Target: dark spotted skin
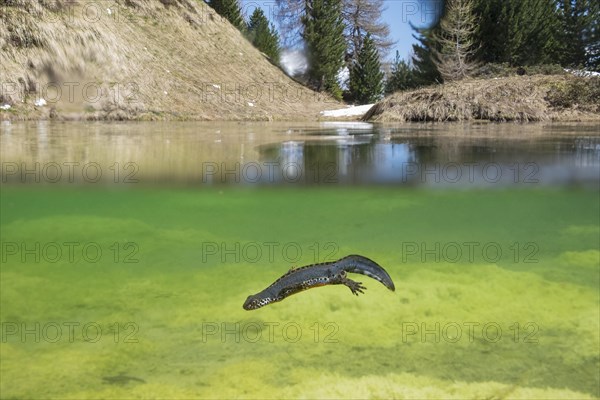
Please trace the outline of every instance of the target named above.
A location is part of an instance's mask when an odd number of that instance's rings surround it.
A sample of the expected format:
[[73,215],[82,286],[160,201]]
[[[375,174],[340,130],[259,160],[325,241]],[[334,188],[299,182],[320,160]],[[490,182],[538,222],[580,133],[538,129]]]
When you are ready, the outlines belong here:
[[376,279],[389,289],[395,292],[395,287],[389,275],[383,268],[373,261],[360,255],[350,255],[334,262],[314,264],[290,270],[271,285],[259,293],[249,296],[242,307],[247,310],[253,310],[284,299],[289,296],[308,289],[321,286],[342,284],[348,286],[353,294],[357,295],[367,289],[359,282],[355,282],[347,277],[347,273],[359,273]]

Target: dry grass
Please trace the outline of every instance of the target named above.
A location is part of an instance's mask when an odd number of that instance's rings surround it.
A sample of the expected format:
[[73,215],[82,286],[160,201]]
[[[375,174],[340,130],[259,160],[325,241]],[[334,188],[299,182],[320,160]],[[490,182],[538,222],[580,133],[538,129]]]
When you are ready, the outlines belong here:
[[393,94],[374,106],[362,119],[373,121],[433,121],[437,122],[483,120],[503,122],[508,121],[524,122],[543,121],[572,121],[600,119],[600,78],[584,78],[565,75],[537,76],[517,76],[505,78],[468,80]]
[[[9,111],[0,111],[0,119],[35,119],[40,118],[79,119],[200,119],[259,120],[316,118],[320,110],[334,107],[337,103],[304,87],[286,76],[280,69],[274,66],[233,27],[200,0],[0,0],[0,74],[1,80],[0,103],[13,106]],[[49,104],[44,107],[35,107],[34,102],[42,96]]]

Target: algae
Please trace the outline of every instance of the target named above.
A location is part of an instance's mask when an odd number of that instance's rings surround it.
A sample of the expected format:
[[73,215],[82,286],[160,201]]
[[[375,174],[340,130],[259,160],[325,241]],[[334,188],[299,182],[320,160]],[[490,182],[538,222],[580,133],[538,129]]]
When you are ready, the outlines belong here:
[[[5,253],[0,272],[2,323],[0,386],[2,398],[166,398],[566,398],[595,398],[599,397],[599,358],[598,231],[590,221],[589,210],[597,208],[598,192],[580,190],[524,190],[448,192],[370,188],[291,190],[209,190],[195,191],[137,190],[117,191],[9,187],[2,189],[0,231],[3,243],[60,243],[74,241],[98,244],[104,256],[92,263],[77,253],[73,263],[64,255],[55,261]],[[242,309],[244,299],[293,266],[339,258],[350,253],[364,254],[386,267],[398,289],[392,294],[374,280],[361,276],[367,292],[356,298],[344,287],[316,288],[251,313]],[[407,256],[405,244],[463,243],[469,241],[498,243],[507,253],[493,262],[479,256],[454,262],[418,254]],[[520,253],[516,260],[509,247],[515,243],[537,243],[536,262],[526,263]],[[123,244],[137,243],[136,263],[124,263]],[[279,251],[291,242],[303,251],[300,257]],[[280,243],[270,260],[264,242]],[[121,377],[109,385],[103,377]],[[261,258],[248,251],[262,248]],[[114,242],[121,251],[115,259]],[[57,325],[63,330],[55,341]]]

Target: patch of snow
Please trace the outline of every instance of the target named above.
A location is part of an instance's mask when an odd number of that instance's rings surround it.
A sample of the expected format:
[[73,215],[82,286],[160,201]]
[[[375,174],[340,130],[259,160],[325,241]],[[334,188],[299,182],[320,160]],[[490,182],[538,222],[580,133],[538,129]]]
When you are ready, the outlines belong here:
[[365,114],[374,104],[366,104],[368,105],[354,106],[350,106],[344,109],[322,111],[321,114],[326,117],[340,117],[357,116],[361,116]]
[[46,105],[47,105],[47,103],[45,99],[41,98],[34,102],[34,105],[38,107],[42,107]]
[[0,106],[0,109],[3,110],[9,110],[11,107],[11,105],[7,104],[3,104],[5,105]]
[[581,70],[565,69],[565,71],[579,77],[600,77],[600,73],[598,72],[593,71]]

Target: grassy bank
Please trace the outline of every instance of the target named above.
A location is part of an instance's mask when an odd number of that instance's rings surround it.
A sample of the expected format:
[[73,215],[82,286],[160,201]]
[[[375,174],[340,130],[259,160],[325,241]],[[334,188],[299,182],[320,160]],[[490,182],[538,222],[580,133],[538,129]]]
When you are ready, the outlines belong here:
[[0,50],[2,54],[0,106],[9,105],[9,109],[0,111],[0,119],[21,120],[27,119],[144,120],[243,120],[314,119],[320,110],[335,107],[338,103],[305,87],[291,79],[248,42],[240,32],[200,0],[140,0],[87,2],[83,0],[61,1],[0,0]]
[[600,120],[600,77],[578,77],[566,75],[553,75],[517,76],[468,80],[423,88],[415,90],[398,92],[386,98],[368,111],[363,120],[383,122],[396,121],[433,121],[438,122],[484,120],[498,122],[575,121]]

